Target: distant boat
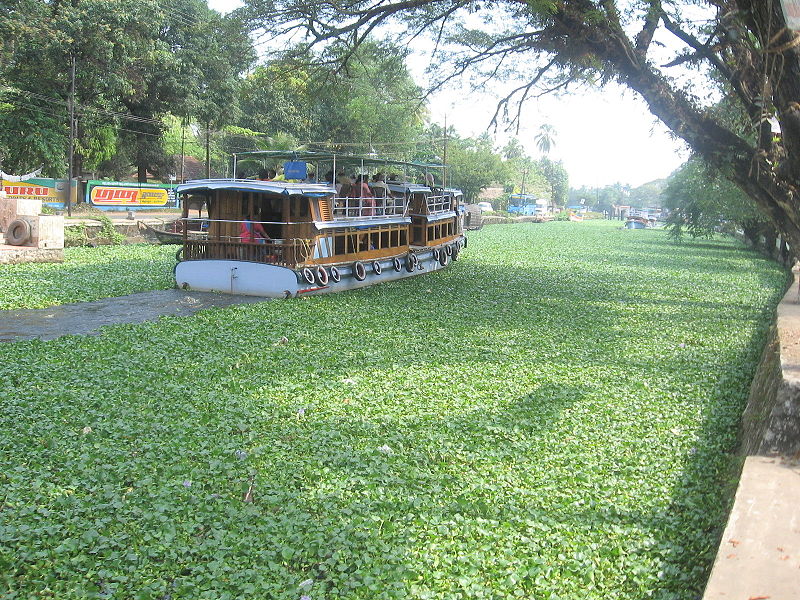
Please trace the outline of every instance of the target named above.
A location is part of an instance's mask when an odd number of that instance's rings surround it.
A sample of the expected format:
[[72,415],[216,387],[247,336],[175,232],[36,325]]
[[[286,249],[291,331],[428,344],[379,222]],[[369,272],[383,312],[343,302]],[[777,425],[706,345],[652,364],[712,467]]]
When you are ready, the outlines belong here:
[[629,217],[625,223],[623,228],[630,229],[645,229],[650,226],[648,220],[641,217]]

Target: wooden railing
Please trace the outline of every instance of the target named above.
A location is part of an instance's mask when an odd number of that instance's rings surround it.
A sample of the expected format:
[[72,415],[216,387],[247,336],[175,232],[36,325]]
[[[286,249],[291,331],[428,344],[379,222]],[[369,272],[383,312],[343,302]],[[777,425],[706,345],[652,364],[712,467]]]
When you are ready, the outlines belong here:
[[305,262],[311,254],[313,241],[295,238],[287,240],[272,240],[265,243],[246,243],[239,241],[217,240],[188,240],[184,243],[182,260],[195,260],[212,259],[249,261],[293,267],[299,263]]

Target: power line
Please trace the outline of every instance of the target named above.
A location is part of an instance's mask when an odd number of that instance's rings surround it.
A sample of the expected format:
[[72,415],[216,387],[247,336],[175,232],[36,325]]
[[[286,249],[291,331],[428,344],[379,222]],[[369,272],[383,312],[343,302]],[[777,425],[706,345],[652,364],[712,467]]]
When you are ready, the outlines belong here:
[[[75,106],[85,111],[94,112],[127,120],[158,125],[164,125],[161,120],[142,117],[128,113],[124,113],[106,110],[81,103],[75,103]],[[37,99],[60,106],[67,107],[68,103],[66,101],[15,88],[6,88],[11,92]]]

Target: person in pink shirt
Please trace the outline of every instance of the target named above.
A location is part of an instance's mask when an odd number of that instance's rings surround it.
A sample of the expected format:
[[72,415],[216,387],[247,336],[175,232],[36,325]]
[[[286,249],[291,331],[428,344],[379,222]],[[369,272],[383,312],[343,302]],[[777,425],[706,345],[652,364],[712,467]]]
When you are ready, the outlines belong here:
[[375,212],[375,202],[373,194],[368,184],[368,176],[362,174],[357,177],[356,182],[353,188],[354,196],[355,197],[361,198],[362,209],[361,216],[374,216]]

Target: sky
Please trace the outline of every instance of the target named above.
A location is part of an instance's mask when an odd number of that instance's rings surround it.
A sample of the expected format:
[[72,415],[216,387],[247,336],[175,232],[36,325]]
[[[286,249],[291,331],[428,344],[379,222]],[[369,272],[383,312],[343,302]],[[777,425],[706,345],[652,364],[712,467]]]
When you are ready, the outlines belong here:
[[[537,159],[540,155],[534,140],[540,125],[546,123],[555,128],[555,144],[548,157],[554,160],[561,160],[569,175],[571,187],[601,187],[616,183],[629,184],[635,187],[659,178],[665,178],[689,157],[684,144],[671,138],[666,127],[656,120],[639,97],[619,86],[610,85],[602,90],[582,90],[558,97],[546,97],[527,103],[522,112],[522,128],[517,136],[530,156]],[[469,94],[459,90],[446,90],[432,97],[429,103],[431,121],[440,125],[453,126],[461,137],[477,136],[486,131],[494,136],[494,130],[488,130],[498,99],[490,94]],[[240,0],[208,0],[209,7],[223,13],[241,6]],[[422,69],[416,68],[412,59],[408,69],[421,85]],[[501,146],[506,140],[508,135],[499,130],[495,141]],[[418,65],[426,62],[424,58],[419,58]]]

